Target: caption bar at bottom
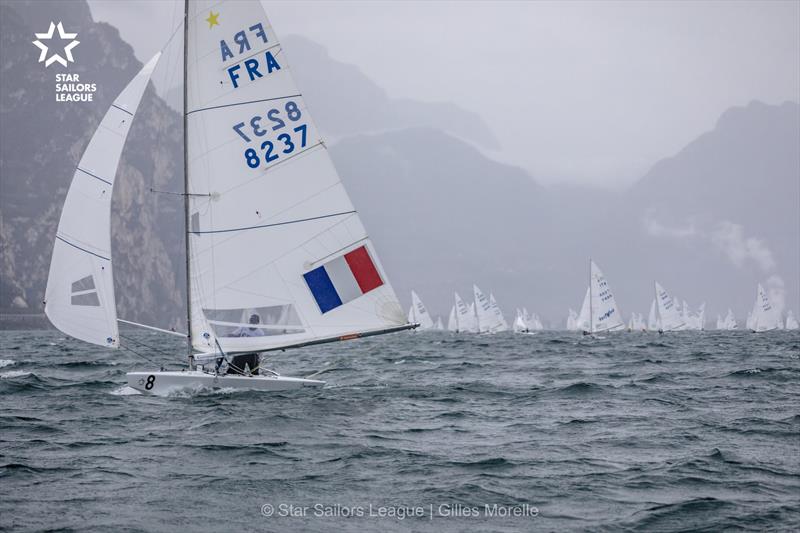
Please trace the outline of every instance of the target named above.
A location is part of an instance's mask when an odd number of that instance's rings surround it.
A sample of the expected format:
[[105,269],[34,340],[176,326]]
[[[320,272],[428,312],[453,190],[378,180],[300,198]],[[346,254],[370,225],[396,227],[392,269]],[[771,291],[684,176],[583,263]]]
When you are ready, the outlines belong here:
[[261,506],[261,514],[265,517],[294,518],[369,518],[403,520],[410,518],[420,519],[449,518],[534,518],[539,515],[539,508],[529,504],[510,505],[490,504],[484,504],[480,506],[469,506],[458,504],[431,504],[415,506],[393,505],[361,505],[317,504],[306,506],[287,503],[270,504],[266,503]]

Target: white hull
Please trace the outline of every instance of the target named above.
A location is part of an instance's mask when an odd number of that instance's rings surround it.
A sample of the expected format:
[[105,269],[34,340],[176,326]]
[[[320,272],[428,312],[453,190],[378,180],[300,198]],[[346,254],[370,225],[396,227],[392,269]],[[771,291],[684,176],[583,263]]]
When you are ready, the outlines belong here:
[[282,376],[271,374],[255,376],[227,375],[218,375],[197,370],[189,371],[127,372],[127,385],[146,394],[165,395],[183,389],[224,389],[274,391],[284,391],[312,387],[323,387],[326,382],[317,380]]

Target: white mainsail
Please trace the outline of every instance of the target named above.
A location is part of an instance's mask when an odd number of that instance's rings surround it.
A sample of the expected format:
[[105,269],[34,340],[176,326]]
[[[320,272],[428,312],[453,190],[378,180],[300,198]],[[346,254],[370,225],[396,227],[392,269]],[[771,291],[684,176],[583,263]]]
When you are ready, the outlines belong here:
[[787,311],[787,316],[785,325],[785,329],[790,330],[796,330],[800,329],[800,325],[791,310]]
[[419,329],[424,330],[433,329],[435,325],[424,304],[416,293],[412,289],[411,293],[412,297],[412,302],[409,310],[408,319],[409,323],[419,323]]
[[[187,176],[191,337],[194,348],[205,353],[219,348],[228,353],[261,351],[405,329],[406,318],[367,233],[339,177],[304,100],[293,79],[284,51],[259,2],[200,0],[188,3],[186,112]],[[257,336],[236,337],[236,331],[249,324],[241,322],[243,311],[257,321]]]
[[456,313],[456,323],[457,327],[456,331],[465,332],[473,332],[475,329],[475,315],[473,306],[467,306],[458,293],[454,293]]
[[591,332],[594,333],[606,331],[611,331],[624,328],[624,322],[610,287],[601,270],[594,261],[590,261],[591,273],[590,281],[591,297],[590,301],[591,309]]
[[659,327],[660,331],[676,331],[685,329],[686,325],[680,315],[671,296],[668,293],[658,282],[655,282],[655,290],[657,305]]
[[434,329],[441,331],[445,330],[441,316],[438,316],[435,325]]
[[477,315],[476,306],[475,302],[472,302],[469,307],[468,314],[467,324],[465,331],[473,333],[480,333],[480,326]]
[[683,304],[681,311],[681,316],[683,321],[686,325],[688,329],[696,329],[694,324],[694,320],[690,313],[688,304],[684,299]]
[[473,285],[477,322],[477,328],[480,333],[492,332],[496,324],[497,318],[489,300],[476,285]]
[[496,332],[508,331],[509,327],[508,324],[501,311],[492,293],[490,293],[489,299],[491,308],[496,320],[494,329],[491,331]]
[[761,332],[779,329],[781,320],[779,315],[775,309],[771,304],[768,296],[760,282],[758,285],[755,309],[753,315],[753,330],[756,332]]
[[156,54],[141,70],[112,103],[85,150],[75,172],[64,203],[57,231],[45,294],[45,313],[54,326],[63,332],[78,339],[103,346],[115,348],[119,347],[118,330],[112,266],[110,224],[112,191],[120,158],[132,122],[160,55]]

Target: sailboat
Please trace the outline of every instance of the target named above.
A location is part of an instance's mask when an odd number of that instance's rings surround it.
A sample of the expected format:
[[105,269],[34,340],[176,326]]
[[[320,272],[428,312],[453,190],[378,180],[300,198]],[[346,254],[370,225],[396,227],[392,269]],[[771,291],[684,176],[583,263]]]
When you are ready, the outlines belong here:
[[530,329],[524,318],[523,314],[518,308],[516,311],[516,317],[512,325],[512,329],[514,333],[525,334],[530,333]]
[[751,329],[755,332],[762,332],[774,330],[780,328],[781,317],[771,304],[768,296],[760,282],[758,285],[755,305],[751,320],[752,320]]
[[624,329],[625,325],[622,316],[610,287],[603,273],[595,262],[590,259],[590,272],[589,297],[588,301],[589,307],[589,329],[583,329],[583,334],[591,334]]
[[[323,380],[286,377],[266,369],[234,367],[237,356],[358,338],[404,330],[416,325],[408,323],[371,242],[343,186],[288,67],[279,42],[259,3],[202,3],[184,2],[184,191],[187,297],[187,370],[127,373],[127,385],[143,392],[161,394],[187,387],[281,390],[323,386]],[[154,58],[139,72],[112,104],[83,154],[68,191],[58,227],[46,290],[45,313],[56,327],[70,336],[109,348],[120,348],[113,279],[110,239],[111,195],[116,171],[127,133],[158,57]]]
[[787,316],[785,326],[785,330],[796,330],[800,329],[800,325],[791,310],[787,311]]
[[407,318],[408,322],[414,324],[414,323],[419,324],[419,330],[428,330],[432,329],[436,326],[422,301],[418,296],[415,291],[411,290],[412,302],[408,312]]
[[448,319],[447,330],[449,331],[458,332],[459,328],[458,329],[458,324],[456,310],[455,306],[452,306]]
[[656,281],[655,284],[655,292],[657,305],[659,332],[676,331],[683,330],[687,327],[679,311],[676,307],[675,302],[666,290]]
[[437,319],[434,328],[436,330],[441,331],[445,330],[441,316],[437,316]]
[[566,331],[576,331],[578,328],[578,314],[570,307],[568,311],[568,316],[566,322]]
[[738,328],[737,323],[733,313],[731,309],[729,308],[726,316],[723,321],[723,329],[730,330],[734,330]]

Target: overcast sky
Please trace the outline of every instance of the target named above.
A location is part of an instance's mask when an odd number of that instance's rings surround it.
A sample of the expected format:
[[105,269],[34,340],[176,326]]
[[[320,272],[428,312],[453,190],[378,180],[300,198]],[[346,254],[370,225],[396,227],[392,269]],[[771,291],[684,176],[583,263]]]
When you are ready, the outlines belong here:
[[[800,2],[496,2],[328,2],[263,2],[279,37],[295,33],[324,45],[336,60],[356,65],[392,96],[427,101],[451,101],[484,117],[503,147],[490,156],[523,167],[542,183],[568,182],[617,187],[641,176],[656,160],[673,154],[694,138],[712,128],[719,115],[729,107],[756,99],[771,103],[800,100]],[[116,25],[142,61],[156,52],[180,20],[183,2],[164,0],[88,0],[95,18]]]

